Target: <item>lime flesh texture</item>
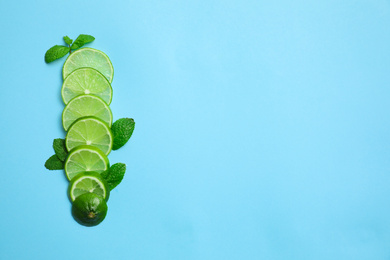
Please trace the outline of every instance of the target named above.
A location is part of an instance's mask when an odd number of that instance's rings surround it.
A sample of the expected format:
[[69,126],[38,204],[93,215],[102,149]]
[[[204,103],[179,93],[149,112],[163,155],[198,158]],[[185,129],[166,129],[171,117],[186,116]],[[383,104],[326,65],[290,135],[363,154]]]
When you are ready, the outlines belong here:
[[95,147],[84,145],[80,145],[82,146],[77,147],[70,151],[66,160],[64,168],[65,170],[65,174],[70,182],[74,177],[80,173],[87,171],[93,171],[99,173],[106,171],[109,167],[109,161],[106,155],[99,149]]
[[87,145],[99,148],[101,151],[107,155],[111,152],[113,144],[113,136],[110,127],[105,123],[99,119],[94,117],[84,117],[75,121],[69,128],[66,136],[65,143],[67,150],[69,151],[78,146],[83,145]]
[[66,132],[71,124],[79,118],[89,116],[93,116],[100,119],[106,123],[110,128],[112,124],[112,114],[111,110],[107,104],[103,100],[96,96],[90,95],[81,95],[74,98],[68,103],[63,111],[62,116],[62,123]]
[[65,62],[63,66],[63,79],[65,79],[70,73],[79,68],[87,67],[94,68],[105,76],[107,80],[111,83],[113,79],[114,70],[111,62],[107,55],[101,51],[95,49],[89,48],[82,48],[75,51],[70,55],[68,57]]
[[72,214],[74,218],[79,224],[90,227],[95,226],[99,224],[103,221],[106,216],[108,208],[106,202],[104,198],[94,193],[86,193],[77,197],[72,204]]
[[103,197],[107,201],[109,197],[110,192],[108,188],[108,184],[100,174],[96,172],[82,172],[75,176],[71,181],[69,185],[69,189],[68,191],[70,200],[73,202],[77,197],[85,193],[94,193]]
[[70,73],[65,79],[62,86],[61,93],[63,101],[66,104],[72,99],[77,96],[84,94],[92,94],[99,97],[106,102],[106,104],[110,105],[112,98],[113,91],[111,86],[109,82],[103,74],[96,70],[92,68],[79,68]]

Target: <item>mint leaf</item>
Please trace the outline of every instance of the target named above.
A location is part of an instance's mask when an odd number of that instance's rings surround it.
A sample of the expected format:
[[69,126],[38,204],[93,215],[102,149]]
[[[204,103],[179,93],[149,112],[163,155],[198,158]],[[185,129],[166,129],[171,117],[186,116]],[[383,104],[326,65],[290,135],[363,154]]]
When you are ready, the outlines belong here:
[[101,173],[101,176],[107,181],[110,191],[114,189],[122,180],[126,171],[126,165],[122,163],[117,163],[113,165],[109,168],[109,169]]
[[48,63],[49,63],[66,55],[70,50],[70,48],[65,46],[57,45],[55,45],[48,50],[45,55],[45,62]]
[[95,40],[95,38],[93,36],[82,34],[81,33],[73,43],[71,47],[72,50],[77,49],[81,47],[85,44],[89,43]]
[[64,36],[63,38],[65,42],[67,45],[71,45],[73,41],[73,40],[68,37],[69,36]]
[[67,156],[68,152],[65,145],[65,140],[63,139],[58,138],[53,140],[53,148],[59,160],[64,161],[66,161],[65,160]]
[[58,155],[52,155],[45,163],[45,167],[50,170],[59,170],[64,169],[64,163],[56,156]]
[[127,143],[127,142],[130,138],[134,130],[135,124],[134,120],[131,118],[121,118],[123,119],[119,119],[113,123],[112,127],[113,139],[113,150],[116,150],[120,148]]

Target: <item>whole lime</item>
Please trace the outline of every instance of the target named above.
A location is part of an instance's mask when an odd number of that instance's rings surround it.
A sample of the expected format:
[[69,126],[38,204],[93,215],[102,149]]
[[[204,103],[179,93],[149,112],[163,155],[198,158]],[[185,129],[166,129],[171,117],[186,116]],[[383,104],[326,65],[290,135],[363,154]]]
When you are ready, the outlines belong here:
[[105,199],[101,196],[94,193],[84,193],[76,198],[72,205],[72,214],[75,220],[80,224],[86,226],[95,226],[99,224],[103,221],[106,216],[108,207],[107,206]]

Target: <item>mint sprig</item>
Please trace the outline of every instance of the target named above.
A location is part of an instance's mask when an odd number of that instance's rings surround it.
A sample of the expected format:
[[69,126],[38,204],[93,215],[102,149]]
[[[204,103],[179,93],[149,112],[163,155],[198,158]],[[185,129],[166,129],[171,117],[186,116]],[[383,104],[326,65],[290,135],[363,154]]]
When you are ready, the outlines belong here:
[[67,45],[71,45],[73,41],[73,40],[68,37],[69,36],[64,36],[63,38],[65,42]]
[[95,40],[95,38],[93,36],[82,34],[81,33],[73,43],[71,46],[71,49],[74,50],[81,47],[85,44],[89,43]]
[[49,63],[53,61],[63,57],[64,56],[70,51],[70,47],[63,46],[59,45],[55,45],[48,50],[45,55],[45,59],[46,63]]
[[53,140],[53,148],[58,159],[64,162],[68,154],[68,152],[65,145],[65,140],[60,138],[58,138]]
[[49,170],[59,170],[64,169],[64,162],[63,162],[58,158],[56,154],[53,154],[45,163],[45,167]]
[[106,180],[108,184],[108,189],[109,187],[110,191],[114,189],[117,185],[119,185],[123,178],[126,171],[126,165],[122,163],[117,163],[113,165],[109,168],[109,169],[101,173],[101,176]]
[[52,62],[65,56],[66,54],[71,53],[72,50],[75,50],[81,47],[86,44],[91,42],[95,40],[96,39],[92,36],[84,34],[80,34],[76,39],[75,41],[74,41],[67,36],[62,37],[67,45],[67,46],[60,45],[56,45],[50,48],[45,54],[45,62],[48,63]]
[[55,152],[55,154],[50,157],[45,163],[45,167],[50,170],[59,170],[64,169],[64,162],[68,154],[68,152],[65,145],[65,140],[60,138],[58,138],[53,140],[53,148]]
[[112,129],[113,137],[113,150],[116,150],[120,148],[125,145],[130,138],[134,130],[135,124],[134,119],[130,118],[121,118],[114,122],[111,129]]

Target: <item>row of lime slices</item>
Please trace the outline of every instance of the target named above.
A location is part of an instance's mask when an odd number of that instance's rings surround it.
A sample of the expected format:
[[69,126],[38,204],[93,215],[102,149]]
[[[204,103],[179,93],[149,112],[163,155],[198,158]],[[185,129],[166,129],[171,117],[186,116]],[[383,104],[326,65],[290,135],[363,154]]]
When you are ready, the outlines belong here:
[[67,132],[65,140],[65,146],[69,152],[64,167],[66,175],[69,181],[69,197],[72,202],[72,214],[81,225],[92,226],[97,225],[105,218],[107,210],[106,202],[109,196],[109,191],[107,183],[100,174],[109,168],[109,162],[107,155],[111,152],[113,145],[113,136],[111,129],[113,118],[111,110],[109,106],[111,102],[113,93],[111,85],[114,72],[111,61],[105,53],[91,48],[82,48],[70,54],[63,66],[63,82],[61,93],[65,106],[62,115],[62,121],[63,127]]

